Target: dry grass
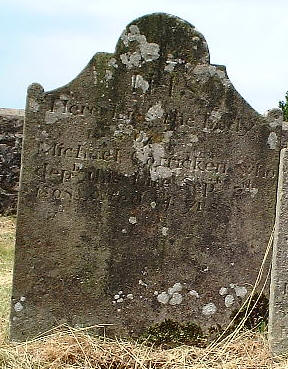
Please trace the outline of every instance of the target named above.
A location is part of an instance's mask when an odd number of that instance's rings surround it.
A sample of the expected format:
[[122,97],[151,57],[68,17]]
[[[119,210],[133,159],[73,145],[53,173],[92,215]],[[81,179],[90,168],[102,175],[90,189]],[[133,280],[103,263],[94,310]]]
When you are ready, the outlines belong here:
[[167,368],[172,369],[180,368],[203,369],[207,368],[220,369],[259,369],[270,368],[281,369],[288,368],[288,359],[283,358],[273,361],[269,352],[265,335],[248,332],[243,333],[224,346],[220,345],[217,349],[206,348],[205,349],[187,346],[180,346],[176,348],[164,350],[130,342],[104,339],[96,339],[81,331],[71,330],[65,333],[58,332],[46,338],[23,344],[14,345],[6,343],[0,349],[0,362],[3,368],[15,369],[38,368],[64,369],[73,368],[99,368],[104,369],[145,368]]
[[97,338],[89,336],[88,330],[76,330],[68,328],[64,331],[64,327],[46,337],[23,344],[13,344],[8,341],[7,334],[13,251],[15,222],[13,218],[0,217],[0,343],[0,368],[7,369],[36,369],[40,368],[63,369],[73,368],[84,369],[94,368],[109,369],[122,369],[126,368],[141,369],[163,368],[168,369],[184,368],[199,369],[254,369],[288,369],[288,358],[280,358],[272,360],[269,350],[266,335],[262,333],[249,332],[239,333],[234,337],[204,349],[190,346],[181,346],[171,349],[163,349],[121,340],[110,340],[106,338]]

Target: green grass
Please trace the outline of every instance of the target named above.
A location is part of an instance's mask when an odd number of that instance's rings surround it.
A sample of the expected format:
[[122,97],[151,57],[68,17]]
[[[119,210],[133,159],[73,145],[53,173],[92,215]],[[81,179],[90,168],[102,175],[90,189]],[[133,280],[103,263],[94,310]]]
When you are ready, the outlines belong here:
[[16,221],[14,217],[4,217],[0,216],[0,323],[1,328],[0,339],[1,341],[6,340],[8,335],[8,321],[10,306],[11,287],[12,273],[14,253],[15,233],[15,225]]

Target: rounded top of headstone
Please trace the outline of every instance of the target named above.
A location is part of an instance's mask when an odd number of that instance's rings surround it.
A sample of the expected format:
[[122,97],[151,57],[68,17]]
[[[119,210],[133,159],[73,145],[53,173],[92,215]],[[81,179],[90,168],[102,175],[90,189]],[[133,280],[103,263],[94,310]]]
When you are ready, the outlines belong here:
[[269,110],[264,114],[264,115],[268,117],[269,118],[278,119],[283,120],[283,113],[281,109],[279,108],[273,108]]
[[116,47],[116,54],[120,55],[122,62],[130,69],[134,67],[138,67],[155,60],[164,63],[168,69],[173,67],[173,63],[208,64],[210,59],[208,46],[204,37],[201,33],[196,30],[194,26],[178,17],[163,13],[153,13],[155,14],[146,15],[131,22],[122,33]]

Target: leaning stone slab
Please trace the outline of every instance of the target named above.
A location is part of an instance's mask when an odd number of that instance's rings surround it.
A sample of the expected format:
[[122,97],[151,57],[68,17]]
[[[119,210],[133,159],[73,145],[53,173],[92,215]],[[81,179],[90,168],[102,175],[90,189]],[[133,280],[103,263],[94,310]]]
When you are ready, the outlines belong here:
[[277,204],[273,252],[273,259],[271,277],[271,281],[269,319],[269,337],[271,349],[274,355],[288,353],[288,291],[288,282],[287,254],[288,250],[287,244],[288,236],[288,183],[288,149],[284,147],[281,151],[279,174]]
[[11,317],[11,338],[17,340],[25,340],[63,323],[75,327],[107,324],[106,335],[138,336],[150,326],[169,318],[178,322],[195,322],[205,332],[217,324],[224,328],[252,288],[268,242],[274,220],[281,126],[254,111],[232,86],[224,66],[210,64],[208,47],[203,36],[190,24],[178,18],[164,14],[154,14],[134,20],[121,35],[114,54],[97,53],[82,73],[66,86],[46,93],[39,84],[33,84],[28,90],[20,193]]

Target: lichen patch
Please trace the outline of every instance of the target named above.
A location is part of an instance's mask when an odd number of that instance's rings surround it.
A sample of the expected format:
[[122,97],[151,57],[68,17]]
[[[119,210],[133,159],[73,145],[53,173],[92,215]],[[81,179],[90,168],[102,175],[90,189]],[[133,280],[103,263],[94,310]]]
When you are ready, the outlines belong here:
[[226,295],[227,293],[228,295],[228,288],[224,287],[221,287],[219,291],[219,294],[222,296]]
[[162,117],[164,113],[164,109],[162,107],[160,102],[158,102],[158,103],[154,105],[150,108],[149,109],[145,116],[145,120],[148,121],[152,121],[156,119],[158,119]]
[[171,288],[168,288],[168,293],[169,295],[173,295],[174,293],[182,291],[183,287],[181,283],[177,282],[179,283],[175,283]]
[[228,294],[225,298],[225,306],[227,307],[231,307],[233,304],[235,300],[234,296],[230,294]]
[[135,75],[137,76],[132,76],[132,86],[136,87],[135,88],[135,89],[139,88],[142,89],[143,93],[145,93],[149,88],[149,82],[144,79],[141,75]]
[[137,223],[137,218],[133,216],[131,217],[129,217],[128,221],[130,222],[128,223],[135,224]]
[[[120,55],[120,60],[121,58],[122,63],[126,65],[128,69],[132,68],[134,66],[140,66],[142,62],[144,63],[153,61],[159,58],[160,46],[155,43],[151,43],[147,42],[146,36],[141,34],[139,28],[135,25],[131,25],[129,28],[129,32],[124,31],[120,37],[127,48],[130,42],[136,42],[137,44],[136,50],[134,53],[128,52],[124,54]],[[135,63],[135,58],[137,58],[137,63]],[[130,58],[133,56],[134,61]]]
[[162,227],[161,232],[163,236],[167,236],[168,234],[168,227]]
[[277,147],[278,141],[277,134],[275,132],[271,132],[269,135],[268,139],[267,140],[267,144],[268,144],[270,149],[275,150]]
[[163,292],[159,294],[158,293],[157,298],[158,302],[162,304],[167,304],[170,298],[170,296],[165,292]]
[[15,312],[21,312],[23,309],[24,308],[22,304],[20,303],[22,302],[17,302],[16,304],[15,302],[14,308]]
[[107,69],[105,73],[105,77],[104,77],[107,82],[112,79],[113,75],[112,71]]
[[141,56],[139,52],[136,52],[132,53],[128,52],[120,55],[120,58],[123,64],[126,65],[127,69],[131,69],[131,68],[140,66],[141,60]]
[[235,293],[237,297],[244,298],[247,293],[248,292],[246,288],[242,286],[243,287],[239,286],[235,286]]
[[180,293],[176,292],[172,295],[172,296],[170,300],[169,299],[169,304],[172,305],[177,305],[181,304],[182,300],[183,300],[183,296]]
[[180,59],[174,58],[172,54],[168,54],[168,59],[167,57],[165,68],[164,66],[164,71],[168,72],[172,72],[177,65],[178,64],[184,64],[185,62],[184,60]]
[[119,68],[118,67],[117,60],[115,58],[111,58],[108,62],[109,63],[107,63],[109,67]]
[[40,107],[39,103],[34,99],[30,98],[28,104],[29,104],[29,108],[30,108],[32,112],[38,112]]
[[188,293],[189,296],[196,297],[197,299],[201,297],[200,296],[199,293],[195,290],[190,290]]
[[206,316],[210,316],[215,314],[217,310],[217,308],[215,304],[211,302],[212,303],[209,303],[203,306],[202,310],[202,314]]

